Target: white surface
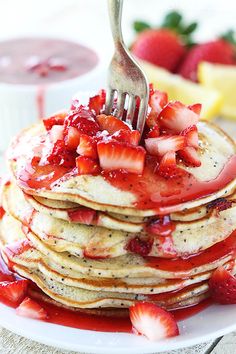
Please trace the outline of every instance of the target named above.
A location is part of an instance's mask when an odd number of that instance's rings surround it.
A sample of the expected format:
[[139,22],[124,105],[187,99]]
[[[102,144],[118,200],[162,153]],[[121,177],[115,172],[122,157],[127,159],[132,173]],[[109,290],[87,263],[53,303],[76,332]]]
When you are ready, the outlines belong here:
[[[0,39],[14,36],[27,35],[47,35],[85,41],[89,44],[93,45],[105,56],[108,63],[112,52],[112,44],[108,26],[108,19],[106,11],[106,0],[19,0],[0,0]],[[157,24],[167,10],[175,8],[184,10],[187,19],[196,19],[202,23],[196,37],[203,39],[214,38],[214,33],[221,33],[230,28],[235,28],[236,0],[198,0],[197,3],[189,0],[125,0],[123,21],[124,27],[124,36],[127,43],[131,41],[133,34],[130,23],[136,18],[151,20],[152,24]],[[39,336],[47,337],[46,342],[52,345],[56,344],[48,338],[51,334],[57,333],[57,340],[64,340],[64,329],[62,336],[61,326],[54,330],[48,330],[40,323],[12,317],[7,309],[0,307],[0,323],[5,325],[16,333],[39,340]],[[4,329],[0,335],[0,354],[18,354],[59,353],[54,349],[43,346],[37,346],[34,342],[28,341],[26,350],[26,341],[15,335],[8,335]],[[236,338],[231,335],[224,337],[223,345],[219,344],[213,352],[219,354],[236,353]],[[203,327],[201,341],[205,340],[203,336],[209,332],[211,324],[205,312],[201,314],[203,318],[187,329],[191,331],[196,327]],[[174,353],[201,353],[211,351],[209,342],[204,349],[192,349],[180,350]],[[217,317],[212,318],[214,327],[219,323],[223,327],[226,319],[224,310]],[[105,85],[105,75],[101,75],[100,79],[93,81],[91,89],[96,89]],[[84,332],[75,331],[72,340],[79,342]],[[236,137],[236,124],[224,122],[225,127],[231,132],[233,127]],[[236,317],[236,313],[230,308],[226,308],[228,315],[232,317],[231,322]],[[94,333],[87,335],[89,343],[93,345]],[[107,339],[103,348],[100,342],[101,353],[105,353],[107,345]],[[135,342],[141,338],[133,337]],[[39,326],[41,328],[39,332],[35,329]],[[122,354],[118,346],[117,353]],[[233,330],[234,325],[226,330]],[[219,331],[214,336],[220,335]],[[163,346],[160,350],[166,350]],[[151,352],[157,352],[156,348]],[[203,332],[206,327],[206,333]],[[133,347],[133,343],[129,349]],[[228,349],[227,343],[230,345]]]
[[106,333],[75,329],[42,322],[20,317],[16,315],[14,310],[7,307],[1,304],[0,309],[1,314],[0,319],[0,324],[6,328],[18,334],[42,343],[68,350],[81,351],[85,353],[119,354],[150,353],[182,348],[213,339],[228,333],[236,329],[236,305],[224,306],[219,306],[215,305],[188,319],[180,322],[179,325],[181,335],[177,337],[158,342],[152,342],[141,336],[123,333]]

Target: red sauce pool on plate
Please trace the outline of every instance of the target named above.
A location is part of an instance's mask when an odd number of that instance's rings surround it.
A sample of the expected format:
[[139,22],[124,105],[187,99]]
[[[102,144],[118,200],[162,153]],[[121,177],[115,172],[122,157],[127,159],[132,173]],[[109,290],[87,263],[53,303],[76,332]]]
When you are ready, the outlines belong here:
[[43,38],[17,38],[0,42],[0,82],[11,84],[36,85],[41,85],[53,83],[71,79],[78,77],[92,70],[98,63],[98,58],[96,53],[91,49],[77,43],[66,40]]

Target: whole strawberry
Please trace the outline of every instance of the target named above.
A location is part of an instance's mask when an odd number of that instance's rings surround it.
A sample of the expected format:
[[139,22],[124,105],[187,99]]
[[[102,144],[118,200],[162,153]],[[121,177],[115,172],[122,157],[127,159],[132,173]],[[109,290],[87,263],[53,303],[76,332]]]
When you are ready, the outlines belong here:
[[136,39],[132,45],[131,48],[132,53],[139,58],[166,69],[173,72],[176,70],[186,51],[187,46],[192,42],[191,36],[197,25],[195,22],[188,25],[184,24],[181,14],[175,11],[172,11],[166,15],[162,24],[159,28],[151,28],[151,26],[145,22],[137,21],[134,24],[134,29],[138,34]]
[[139,58],[147,61],[153,64],[158,66],[163,67],[170,71],[174,71],[177,66],[185,53],[185,49],[184,45],[178,35],[172,31],[168,29],[150,29],[146,30],[139,34],[136,40],[133,44],[131,48],[132,53]]
[[184,77],[193,81],[197,81],[197,76],[198,64],[203,61],[214,63],[223,64],[227,65],[234,64],[234,49],[235,49],[233,44],[224,39],[219,39],[217,40],[208,42],[196,45],[190,49],[182,63],[178,71],[178,73]]

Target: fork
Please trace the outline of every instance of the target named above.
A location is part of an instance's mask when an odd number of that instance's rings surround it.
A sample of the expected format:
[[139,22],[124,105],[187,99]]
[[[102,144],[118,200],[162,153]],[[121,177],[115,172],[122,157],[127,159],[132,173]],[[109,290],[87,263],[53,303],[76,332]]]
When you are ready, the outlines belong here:
[[[115,97],[117,97],[117,102],[115,112],[116,117],[122,120],[123,114],[127,104],[126,122],[130,124],[142,134],[144,127],[148,105],[149,93],[149,87],[148,82],[144,73],[138,64],[131,55],[125,46],[123,39],[121,27],[121,23],[123,0],[108,0],[109,15],[112,35],[114,43],[115,51],[108,70],[108,86],[107,90],[105,112],[107,115],[111,114],[114,103]],[[137,122],[134,122],[134,118],[137,100],[139,100],[139,105]]]

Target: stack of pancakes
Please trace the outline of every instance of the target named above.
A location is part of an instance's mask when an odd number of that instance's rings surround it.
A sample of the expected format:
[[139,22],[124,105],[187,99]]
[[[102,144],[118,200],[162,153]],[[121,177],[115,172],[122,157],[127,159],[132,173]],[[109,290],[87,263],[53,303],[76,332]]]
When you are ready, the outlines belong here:
[[[3,185],[2,195],[3,208],[6,212],[1,221],[2,254],[18,274],[32,280],[47,296],[61,304],[73,308],[88,309],[109,308],[127,308],[138,300],[151,301],[167,309],[176,309],[196,304],[209,297],[208,281],[214,269],[221,265],[235,272],[236,226],[236,168],[229,169],[231,175],[227,177],[227,184],[221,183],[221,188],[213,191],[210,185],[233,160],[235,153],[235,143],[211,123],[200,122],[198,126],[199,131],[201,167],[183,167],[198,180],[209,183],[209,191],[199,198],[194,197],[180,203],[149,209],[137,208],[136,195],[131,192],[120,189],[111,184],[101,176],[83,175],[60,176],[49,188],[44,182],[46,177],[39,176],[36,184],[25,182],[30,170],[29,161],[36,153],[36,147],[45,131],[41,123],[24,131],[14,142],[10,148],[8,160],[12,179]],[[148,226],[167,216],[173,230],[168,236],[149,233]],[[140,248],[137,252],[129,245],[136,239]],[[144,254],[143,249],[149,244],[148,253]],[[39,189],[40,177],[43,187]]]

